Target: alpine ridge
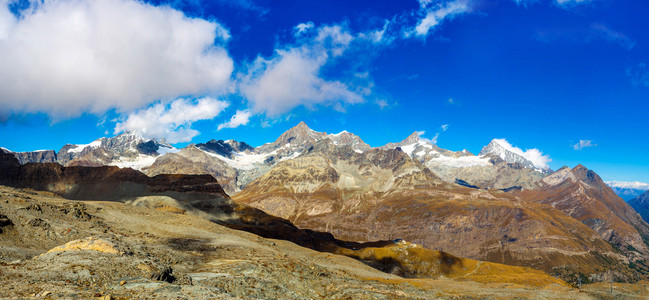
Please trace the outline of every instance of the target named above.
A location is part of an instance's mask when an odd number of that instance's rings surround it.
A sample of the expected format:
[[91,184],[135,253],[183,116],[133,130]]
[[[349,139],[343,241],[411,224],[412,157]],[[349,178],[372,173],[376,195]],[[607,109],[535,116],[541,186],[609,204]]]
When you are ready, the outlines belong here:
[[102,138],[85,145],[66,145],[61,151],[44,156],[22,155],[3,150],[29,169],[29,159],[44,161],[55,155],[56,161],[67,166],[108,166],[131,167],[153,178],[163,178],[166,174],[211,175],[235,202],[286,220],[301,229],[332,234],[332,238],[360,242],[401,239],[466,258],[535,268],[567,280],[581,274],[593,281],[611,279],[630,281],[641,279],[647,269],[649,225],[592,171],[580,165],[572,169],[565,167],[555,172],[537,167],[503,140],[493,139],[477,156],[465,150],[455,151],[443,149],[416,132],[399,142],[373,148],[356,135],[346,131],[335,134],[318,132],[301,122],[269,143],[254,148],[243,141],[215,139],[177,149],[161,141],[147,140],[131,133],[124,133],[112,138]]

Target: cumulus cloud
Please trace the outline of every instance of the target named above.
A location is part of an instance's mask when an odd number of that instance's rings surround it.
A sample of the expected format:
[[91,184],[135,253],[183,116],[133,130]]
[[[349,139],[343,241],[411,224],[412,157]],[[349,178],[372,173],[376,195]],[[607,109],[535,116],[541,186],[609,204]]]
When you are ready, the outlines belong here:
[[445,125],[441,125],[441,129],[444,131],[448,131],[447,130],[449,126],[449,124],[443,124]]
[[420,0],[421,13],[423,11],[423,18],[420,19],[413,31],[409,33],[420,37],[424,37],[433,29],[440,24],[446,19],[451,19],[458,15],[470,12],[469,0],[460,0],[440,2],[433,5],[433,1],[427,0]]
[[574,150],[580,150],[584,148],[598,146],[595,144],[590,140],[580,140],[577,144],[573,145]]
[[378,108],[383,109],[387,107],[388,107],[388,102],[385,100],[383,99],[379,99],[374,102],[380,107]]
[[627,189],[648,190],[649,190],[649,183],[647,183],[636,181],[631,182],[615,181],[606,181],[605,183],[610,186],[613,187]]
[[0,0],[0,92],[0,104],[6,112],[44,112],[56,118],[74,117],[86,112],[101,113],[111,109],[123,112],[139,108],[158,100],[169,100],[180,96],[218,94],[228,87],[234,63],[223,46],[230,35],[218,22],[188,18],[181,12],[168,7],[158,7],[136,0],[117,0],[33,1],[31,7],[21,11],[18,18],[8,11],[9,0]]
[[524,151],[520,148],[516,147],[512,145],[505,139],[495,139],[496,143],[497,142],[507,150],[511,152],[521,156],[533,163],[534,166],[538,168],[545,169],[549,168],[549,164],[552,160],[549,155],[545,155],[539,150],[535,148],[529,149]]
[[297,36],[307,32],[307,30],[314,28],[314,23],[312,22],[308,22],[306,23],[301,23],[296,26],[295,25],[294,31],[295,31],[294,35]]
[[247,71],[240,79],[240,91],[246,97],[254,113],[264,113],[270,116],[277,116],[287,112],[296,107],[301,105],[312,108],[318,105],[330,105],[342,111],[344,104],[360,103],[364,101],[363,96],[369,93],[367,87],[353,86],[347,82],[322,78],[321,69],[342,55],[349,47],[354,38],[346,29],[338,25],[315,28],[303,27],[306,32],[301,33],[301,38],[297,45],[277,49],[271,58],[258,57],[254,62],[247,66]]
[[167,104],[162,103],[158,103],[144,109],[130,113],[125,120],[116,124],[114,134],[126,131],[130,131],[135,132],[146,138],[161,140],[165,140],[170,143],[189,142],[201,132],[191,129],[192,123],[201,120],[209,120],[219,115],[223,110],[229,106],[227,102],[214,99],[209,97],[193,100],[183,98],[179,98]]
[[250,111],[248,110],[237,110],[236,112],[228,122],[223,123],[219,125],[218,126],[217,130],[220,130],[224,128],[234,128],[238,127],[242,125],[247,125],[249,122],[249,120],[252,115]]

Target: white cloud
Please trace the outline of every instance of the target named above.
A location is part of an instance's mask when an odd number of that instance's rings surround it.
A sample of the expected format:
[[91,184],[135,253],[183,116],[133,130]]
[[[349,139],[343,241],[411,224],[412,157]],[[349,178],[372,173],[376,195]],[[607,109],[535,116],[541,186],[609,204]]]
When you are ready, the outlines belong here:
[[349,32],[339,25],[321,27],[302,34],[304,38],[298,45],[276,50],[275,55],[268,59],[258,57],[248,68],[247,73],[240,77],[240,90],[247,99],[254,113],[264,113],[270,116],[277,116],[301,105],[312,108],[318,105],[330,105],[339,110],[343,110],[343,104],[360,103],[364,101],[363,96],[369,92],[367,87],[351,86],[344,82],[336,80],[329,80],[322,77],[320,71],[326,64],[331,63],[345,52],[354,38]]
[[535,3],[539,1],[540,0],[513,0],[517,5],[521,5],[526,6],[529,4]]
[[606,181],[605,183],[610,186],[613,187],[627,189],[648,190],[649,190],[649,183],[640,182],[636,181],[631,182],[613,181]]
[[419,136],[420,140],[428,142],[432,144],[436,144],[439,136],[439,133],[436,133],[434,137],[430,139],[428,138],[422,137],[425,135],[426,131],[422,130],[423,131],[416,131],[416,134]]
[[555,0],[555,3],[559,6],[564,8],[568,8],[573,7],[580,4],[590,3],[592,1],[590,0]]
[[574,150],[580,150],[584,148],[598,146],[595,144],[590,140],[580,140],[577,144],[573,145]]
[[298,36],[306,32],[307,32],[307,30],[314,28],[314,23],[312,22],[309,22],[305,23],[301,23],[296,26],[295,27],[295,31],[294,35],[297,36]]
[[383,109],[387,107],[388,106],[388,102],[386,100],[382,99],[379,99],[374,102],[380,107],[378,108]]
[[601,38],[609,42],[618,44],[628,50],[630,50],[635,46],[636,42],[624,34],[620,32],[614,30],[605,25],[597,23],[593,23],[595,24],[591,24],[591,29]]
[[168,104],[159,103],[155,104],[148,108],[133,112],[129,114],[126,120],[117,123],[114,132],[116,134],[125,131],[132,131],[138,133],[143,137],[152,139],[165,140],[170,143],[190,142],[199,132],[190,128],[193,122],[201,120],[209,120],[219,115],[223,110],[230,105],[226,102],[206,97],[194,101],[182,98],[175,100]]
[[384,44],[386,45],[392,43],[398,36],[388,31],[394,29],[394,21],[389,20],[385,20],[382,28],[359,33],[357,37],[369,40],[375,44]]
[[249,110],[237,110],[236,112],[228,122],[223,123],[219,125],[218,126],[217,130],[220,130],[224,128],[235,128],[242,125],[247,125],[252,114]]
[[645,63],[640,63],[635,66],[627,68],[626,71],[626,76],[630,77],[631,81],[634,86],[642,86],[649,87],[649,70]]
[[421,10],[424,12],[425,16],[419,20],[414,30],[406,35],[414,34],[417,36],[424,37],[433,29],[440,24],[446,19],[450,19],[458,15],[470,12],[469,0],[457,0],[453,1],[450,1],[438,3],[431,7],[432,1],[420,1]]
[[507,150],[523,157],[533,163],[534,166],[538,168],[545,169],[549,168],[549,164],[552,160],[549,155],[545,155],[539,150],[535,148],[525,150],[525,151],[519,148],[512,145],[505,139],[494,139]]
[[447,130],[449,126],[449,124],[443,124],[445,125],[441,125],[441,129],[444,131],[448,131]]
[[218,22],[188,18],[181,12],[168,7],[159,7],[132,0],[113,0],[35,1],[31,8],[21,11],[21,18],[16,18],[7,10],[8,0],[0,0],[0,89],[0,104],[6,112],[44,112],[56,118],[74,117],[86,112],[101,113],[114,108],[121,112],[142,107],[158,100],[169,100],[179,96],[217,94],[225,90],[230,83],[234,63],[222,45],[229,37],[229,33]]

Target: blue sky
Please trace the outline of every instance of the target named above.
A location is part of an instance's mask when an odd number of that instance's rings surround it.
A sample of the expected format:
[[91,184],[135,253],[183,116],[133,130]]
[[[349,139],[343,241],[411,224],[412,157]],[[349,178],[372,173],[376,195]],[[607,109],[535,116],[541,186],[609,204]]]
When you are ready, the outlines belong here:
[[28,2],[0,0],[0,145],[14,151],[61,148],[65,143],[87,143],[101,136],[113,136],[121,130],[136,130],[151,138],[165,138],[178,146],[215,139],[240,139],[254,146],[269,142],[302,120],[318,131],[337,132],[346,130],[357,134],[373,147],[404,139],[414,131],[426,131],[425,138],[436,138],[440,147],[453,150],[466,149],[477,154],[492,138],[504,138],[522,150],[535,148],[550,156],[552,169],[583,164],[599,173],[606,180],[649,182],[649,122],[646,115],[649,104],[649,5],[644,1],[578,0],[332,1],[154,1],[146,3],[122,0]]

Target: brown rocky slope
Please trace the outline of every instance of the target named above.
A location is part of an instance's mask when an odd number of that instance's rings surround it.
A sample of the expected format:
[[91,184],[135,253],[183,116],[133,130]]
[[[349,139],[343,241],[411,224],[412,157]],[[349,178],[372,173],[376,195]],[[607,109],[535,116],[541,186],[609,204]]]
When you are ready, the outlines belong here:
[[325,139],[311,147],[308,152],[292,160],[282,162],[234,196],[235,201],[259,208],[269,213],[289,220],[299,227],[333,233],[336,238],[361,241],[401,238],[435,249],[474,259],[532,267],[569,279],[580,273],[588,275],[594,280],[613,273],[622,279],[634,280],[639,275],[627,266],[627,258],[590,228],[552,206],[533,201],[529,201],[501,191],[474,189],[444,183],[427,168],[398,149],[387,150],[373,149],[360,154],[349,147],[334,145]]
[[[149,177],[137,171],[112,167],[65,167],[55,164],[32,164],[20,165],[13,156],[0,154],[0,167],[3,171],[0,176],[0,184],[9,186],[48,191],[70,199],[98,200],[109,202],[125,202],[132,205],[146,207],[168,212],[195,215],[221,225],[254,233],[265,237],[286,240],[315,250],[335,253],[357,258],[381,270],[407,277],[434,278],[441,276],[452,278],[473,279],[482,281],[494,268],[503,272],[492,274],[491,282],[497,281],[538,285],[545,285],[553,283],[565,284],[541,272],[530,269],[492,264],[483,264],[476,261],[457,257],[441,252],[422,248],[408,243],[376,242],[362,244],[337,240],[331,234],[299,229],[288,221],[268,215],[262,211],[232,202],[213,177],[206,175],[161,175]],[[13,215],[7,218],[6,231],[14,234]],[[415,256],[406,257],[400,254],[412,247],[416,248]],[[34,226],[51,227],[51,221],[33,221]],[[78,214],[83,218],[92,218],[84,211]],[[13,244],[21,244],[17,240],[13,238]],[[422,269],[421,264],[430,266]]]

